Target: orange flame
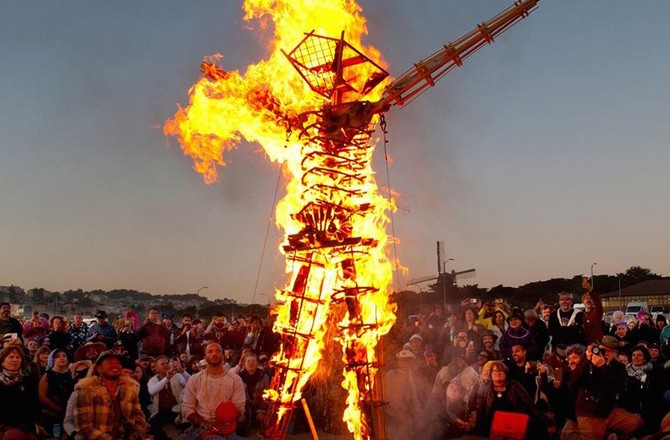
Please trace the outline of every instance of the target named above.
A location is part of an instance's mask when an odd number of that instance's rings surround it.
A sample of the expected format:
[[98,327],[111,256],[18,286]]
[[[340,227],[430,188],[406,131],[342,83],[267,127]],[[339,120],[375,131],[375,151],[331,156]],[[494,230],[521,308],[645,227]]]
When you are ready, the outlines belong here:
[[[301,399],[300,391],[316,368],[322,356],[324,328],[331,304],[342,291],[356,291],[363,285],[367,290],[356,297],[355,304],[339,324],[345,367],[343,386],[349,391],[344,421],[357,439],[368,437],[371,429],[363,424],[361,400],[370,398],[377,368],[375,353],[379,338],[389,331],[395,320],[393,306],[387,301],[393,271],[385,250],[388,213],[395,205],[380,195],[370,164],[373,150],[368,136],[361,136],[359,141],[370,146],[346,157],[347,163],[338,163],[339,156],[327,163],[332,173],[312,172],[321,169],[323,158],[321,145],[307,143],[290,135],[290,128],[309,111],[318,111],[329,104],[328,98],[313,92],[280,50],[293,47],[304,38],[304,31],[339,39],[343,30],[348,41],[379,66],[385,66],[377,49],[363,46],[360,39],[368,32],[360,8],[353,0],[245,0],[245,20],[257,19],[263,29],[274,26],[274,38],[270,44],[271,53],[268,59],[247,67],[247,72],[225,71],[217,65],[223,56],[217,54],[207,58],[202,65],[203,76],[189,91],[190,104],[185,108],[179,107],[173,118],[165,123],[164,134],[178,137],[183,153],[193,159],[195,169],[203,175],[206,183],[213,183],[218,177],[218,167],[224,165],[224,154],[244,140],[260,144],[272,161],[283,163],[291,177],[286,196],[277,206],[276,221],[286,235],[280,251],[287,257],[286,271],[290,276],[289,286],[276,292],[276,300],[280,305],[274,329],[278,333],[307,335],[304,342],[283,345],[272,361],[287,371],[278,388],[268,391],[267,397],[280,403],[280,418],[290,403]],[[343,241],[342,235],[364,237],[366,245],[313,249],[289,253],[284,249],[291,244],[291,236],[306,230],[308,222],[320,223],[324,210],[322,200],[313,195],[313,187],[340,186],[345,180],[349,192],[333,191],[329,203],[355,214],[340,217],[332,241]],[[374,65],[360,63],[351,78],[359,91],[367,79],[374,77]],[[299,320],[295,315],[297,288],[301,289]],[[380,87],[365,98],[375,100],[381,97]],[[348,164],[352,161],[359,164],[354,174]],[[303,121],[302,127],[309,127],[310,121]],[[360,96],[350,96],[349,102]],[[311,211],[311,205],[321,206]]]

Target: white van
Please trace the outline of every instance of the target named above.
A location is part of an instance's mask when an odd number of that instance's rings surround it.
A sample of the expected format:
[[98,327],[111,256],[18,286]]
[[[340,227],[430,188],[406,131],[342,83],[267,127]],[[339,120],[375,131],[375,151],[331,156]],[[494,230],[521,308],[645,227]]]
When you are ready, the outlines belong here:
[[647,302],[643,301],[632,301],[630,302],[629,302],[626,308],[625,314],[628,315],[636,315],[639,311],[643,310],[647,312],[649,311],[648,304]]

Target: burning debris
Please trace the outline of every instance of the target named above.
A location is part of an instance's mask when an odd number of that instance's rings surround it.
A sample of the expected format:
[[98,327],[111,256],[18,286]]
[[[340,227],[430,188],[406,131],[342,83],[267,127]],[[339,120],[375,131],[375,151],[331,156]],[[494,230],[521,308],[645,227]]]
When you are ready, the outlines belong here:
[[[290,53],[276,50],[268,61],[249,67],[243,77],[237,72],[226,72],[210,59],[201,65],[204,77],[190,91],[191,104],[165,124],[165,134],[178,136],[183,151],[194,158],[196,169],[211,183],[217,178],[216,164],[223,165],[223,151],[231,148],[243,138],[261,144],[272,160],[286,163],[291,177],[286,196],[277,207],[277,222],[286,232],[280,250],[285,256],[290,282],[274,296],[280,305],[273,330],[281,336],[281,349],[271,358],[276,372],[266,396],[272,402],[272,438],[285,438],[292,412],[305,384],[317,368],[322,355],[329,314],[336,308],[344,311],[336,325],[335,334],[342,349],[343,373],[347,399],[343,420],[357,439],[386,438],[383,413],[384,397],[376,379],[381,365],[376,353],[379,342],[395,322],[394,308],[388,299],[393,268],[385,252],[388,212],[394,209],[393,201],[380,196],[371,165],[373,147],[371,139],[380,115],[394,105],[404,105],[471,54],[533,10],[538,0],[519,1],[507,10],[426,59],[379,91],[389,75],[376,48],[357,49],[366,30],[359,6],[351,1],[320,2],[312,14],[306,4],[299,12],[297,2],[275,2],[274,9],[265,12],[253,0],[246,1],[247,19],[269,12],[275,21],[276,48],[301,40]],[[299,38],[294,29],[318,29]],[[292,18],[300,17],[306,21],[295,24]],[[343,28],[347,33],[350,42],[345,41]]]

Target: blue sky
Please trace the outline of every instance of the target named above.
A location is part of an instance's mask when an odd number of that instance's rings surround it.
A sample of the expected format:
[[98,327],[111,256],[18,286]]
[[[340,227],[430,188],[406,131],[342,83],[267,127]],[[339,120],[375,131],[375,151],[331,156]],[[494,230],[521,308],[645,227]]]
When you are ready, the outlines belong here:
[[[265,302],[275,286],[284,285],[283,259],[276,250],[281,235],[272,225],[262,267],[260,262],[278,172],[256,145],[243,144],[232,154],[219,182],[206,187],[174,141],[163,137],[161,126],[187,98],[187,89],[197,80],[202,56],[222,52],[226,69],[240,69],[265,57],[262,41],[245,27],[239,2],[221,0],[196,2],[156,1],[135,2],[8,2],[0,19],[0,89],[3,95],[0,110],[0,283],[55,290],[128,288],[158,293],[186,293],[207,285],[209,298],[227,297],[250,303],[259,272],[258,301]],[[410,269],[409,278],[436,273],[435,241],[444,240],[451,269],[477,268],[477,277],[466,281],[488,287],[587,273],[596,261],[595,272],[614,274],[637,264],[670,276],[670,208],[667,202],[670,126],[668,119],[670,56],[669,1],[651,0],[641,3],[613,0],[543,0],[537,10],[405,108],[394,108],[387,114],[391,185],[401,196],[394,219],[400,261]],[[379,47],[395,76],[512,3],[500,0],[367,1],[360,1],[370,29],[366,43]],[[380,185],[387,182],[381,150],[374,163]]]

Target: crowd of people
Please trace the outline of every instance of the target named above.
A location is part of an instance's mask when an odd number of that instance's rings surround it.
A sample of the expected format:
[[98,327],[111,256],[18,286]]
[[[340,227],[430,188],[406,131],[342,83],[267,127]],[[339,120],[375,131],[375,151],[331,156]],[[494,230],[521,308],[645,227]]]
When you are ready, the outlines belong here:
[[[398,321],[399,350],[385,368],[385,408],[388,439],[407,439],[420,431],[425,439],[486,438],[498,436],[500,427],[512,427],[530,439],[663,438],[670,433],[670,328],[662,314],[654,320],[643,310],[634,320],[626,321],[623,315],[615,315],[612,324],[604,324],[602,303],[585,278],[582,311],[574,309],[572,295],[561,291],[554,305],[540,303],[526,311],[499,300],[484,303],[476,298],[445,308],[437,304],[432,312],[406,324]],[[25,324],[10,316],[9,303],[0,304],[0,334],[2,338],[0,385],[0,440],[49,438],[70,439],[142,439],[147,438],[234,439],[262,429],[268,407],[262,392],[269,387],[273,372],[269,360],[280,344],[266,318],[237,316],[232,322],[221,312],[207,322],[183,313],[176,321],[173,313],[150,307],[143,322],[133,309],[109,322],[107,313],[100,309],[89,327],[79,313],[69,318],[35,313]]]
[[279,345],[271,330],[271,324],[256,316],[238,317],[232,322],[222,313],[218,313],[208,322],[196,319],[187,313],[182,314],[177,325],[174,314],[151,307],[142,323],[136,311],[130,310],[110,323],[106,312],[99,309],[91,326],[87,325],[81,314],[76,313],[70,318],[36,313],[23,324],[10,315],[10,305],[4,302],[0,307],[0,336],[2,340],[0,384],[0,402],[4,403],[0,416],[0,440],[49,438],[68,439],[141,439],[149,438],[226,439],[231,440],[261,426],[267,407],[262,393],[269,385],[273,370],[268,365],[269,358]]
[[421,431],[426,439],[465,438],[592,439],[670,439],[670,330],[662,313],[654,319],[644,310],[626,320],[624,314],[615,314],[613,323],[607,324],[603,321],[603,307],[598,295],[584,277],[582,301],[585,311],[573,308],[573,295],[567,292],[558,293],[557,303],[550,305],[539,301],[535,307],[523,310],[500,300],[483,303],[476,299],[467,299],[457,306],[436,305],[433,311],[406,324],[402,337],[406,342],[396,354],[396,364],[386,372],[385,382],[389,439],[405,439]]

